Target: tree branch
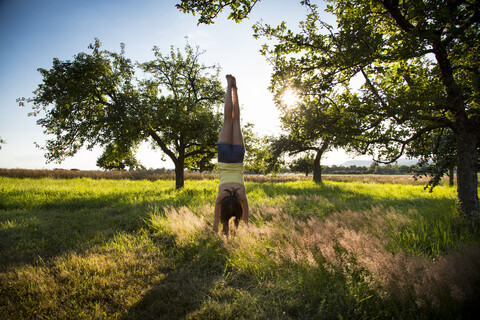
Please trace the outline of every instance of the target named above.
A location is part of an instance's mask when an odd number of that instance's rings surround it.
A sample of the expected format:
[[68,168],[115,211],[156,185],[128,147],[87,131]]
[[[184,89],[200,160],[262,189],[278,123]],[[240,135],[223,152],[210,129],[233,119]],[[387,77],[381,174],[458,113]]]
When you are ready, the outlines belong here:
[[151,128],[148,131],[148,133],[157,143],[165,154],[170,157],[174,164],[177,164],[178,160],[178,159],[175,155],[167,146],[163,141],[159,135]]

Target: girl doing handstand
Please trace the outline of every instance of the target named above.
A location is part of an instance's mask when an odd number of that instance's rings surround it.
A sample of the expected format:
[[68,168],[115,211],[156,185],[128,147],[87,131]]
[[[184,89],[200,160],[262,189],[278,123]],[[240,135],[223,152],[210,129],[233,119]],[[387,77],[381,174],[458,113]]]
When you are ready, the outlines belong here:
[[241,218],[248,225],[249,210],[248,203],[243,175],[243,163],[245,151],[244,142],[240,124],[240,112],[237,91],[236,80],[232,75],[227,75],[227,89],[224,107],[224,122],[219,137],[217,146],[218,152],[218,167],[220,178],[219,188],[217,198],[215,204],[215,211],[213,227],[214,234],[218,232],[218,226],[220,221],[222,222],[224,235],[228,235],[229,229],[229,221],[231,217],[235,217],[235,226],[237,227]]

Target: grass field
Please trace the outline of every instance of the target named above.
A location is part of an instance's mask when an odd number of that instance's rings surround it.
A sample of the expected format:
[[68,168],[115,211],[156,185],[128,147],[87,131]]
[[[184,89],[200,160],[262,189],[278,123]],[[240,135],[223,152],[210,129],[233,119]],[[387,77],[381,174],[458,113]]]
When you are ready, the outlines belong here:
[[279,182],[246,182],[251,210],[251,223],[248,229],[242,224],[236,233],[228,238],[212,235],[213,207],[218,180],[187,180],[185,189],[174,190],[174,180],[115,180],[84,178],[61,179],[0,177],[0,319],[376,319],[427,319],[431,318],[466,319],[479,315],[480,285],[480,235],[470,232],[456,213],[456,189],[443,185],[430,194],[420,185],[389,183],[369,180],[329,181],[319,185],[308,180]]

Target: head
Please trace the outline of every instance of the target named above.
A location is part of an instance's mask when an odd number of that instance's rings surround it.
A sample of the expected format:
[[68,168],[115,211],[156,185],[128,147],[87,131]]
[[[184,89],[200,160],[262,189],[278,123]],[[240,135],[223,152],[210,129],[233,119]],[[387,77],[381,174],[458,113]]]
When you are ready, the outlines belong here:
[[229,232],[229,222],[230,218],[235,217],[235,221],[234,222],[236,227],[238,227],[240,219],[241,219],[243,212],[242,206],[240,201],[238,197],[237,189],[233,189],[229,190],[228,189],[224,191],[228,194],[220,201],[221,206],[220,215],[221,221],[223,225],[223,231],[226,236]]

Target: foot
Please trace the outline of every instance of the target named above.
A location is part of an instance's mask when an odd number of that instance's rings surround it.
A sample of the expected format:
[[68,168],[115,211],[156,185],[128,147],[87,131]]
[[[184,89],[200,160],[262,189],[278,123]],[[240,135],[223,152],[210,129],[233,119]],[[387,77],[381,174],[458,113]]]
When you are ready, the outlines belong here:
[[227,84],[227,85],[233,88],[234,87],[236,87],[236,81],[235,77],[231,76],[233,75],[228,74],[227,76],[226,74]]

